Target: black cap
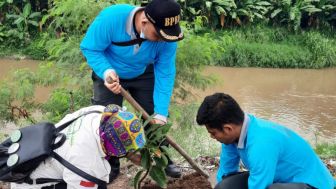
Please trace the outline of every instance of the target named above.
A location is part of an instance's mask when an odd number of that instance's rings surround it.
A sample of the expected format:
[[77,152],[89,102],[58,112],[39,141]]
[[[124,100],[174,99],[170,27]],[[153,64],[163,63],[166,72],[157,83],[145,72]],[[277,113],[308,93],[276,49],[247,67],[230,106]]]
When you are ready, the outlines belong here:
[[157,32],[163,40],[170,42],[182,40],[183,38],[183,34],[179,25],[181,9],[180,5],[174,0],[152,0],[145,8],[145,14],[149,21],[153,24],[156,29]]

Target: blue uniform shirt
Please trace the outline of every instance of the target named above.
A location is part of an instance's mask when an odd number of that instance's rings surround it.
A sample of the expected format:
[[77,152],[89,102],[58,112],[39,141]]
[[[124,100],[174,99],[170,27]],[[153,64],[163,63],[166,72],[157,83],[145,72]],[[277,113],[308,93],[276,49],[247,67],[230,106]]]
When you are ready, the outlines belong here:
[[257,118],[249,114],[245,119],[238,145],[234,144],[227,145],[223,144],[220,159],[220,166],[217,175],[218,182],[222,180],[222,176],[233,172],[237,172],[240,159],[250,173],[248,184],[248,188],[255,189],[264,189],[273,183],[305,183],[319,189],[332,189],[334,186],[334,181],[332,175],[324,164],[306,141],[294,132],[282,126],[269,121]]
[[130,5],[114,5],[104,9],[95,19],[89,28],[85,36],[80,45],[82,52],[86,58],[89,65],[100,78],[104,79],[104,71],[111,69],[115,70],[119,77],[123,79],[131,79],[141,75],[149,64],[154,64],[155,82],[153,100],[154,98],[154,112],[160,115],[167,116],[170,100],[174,86],[175,72],[175,63],[177,44],[176,42],[158,42],[144,41],[141,45],[125,46],[117,46],[112,44],[112,42],[122,42],[137,38],[136,37],[133,26],[133,19],[135,12],[140,8]]

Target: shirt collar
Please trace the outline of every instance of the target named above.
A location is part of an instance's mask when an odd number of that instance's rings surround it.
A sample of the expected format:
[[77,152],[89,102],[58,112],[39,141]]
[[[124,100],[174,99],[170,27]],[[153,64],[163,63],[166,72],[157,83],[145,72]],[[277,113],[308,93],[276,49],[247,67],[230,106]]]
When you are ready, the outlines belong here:
[[[130,35],[132,40],[137,38],[136,34],[135,33],[135,28],[133,26],[133,21],[135,14],[139,11],[144,9],[144,7],[137,7],[132,10],[132,11],[129,15],[127,19],[126,26],[126,32]],[[139,51],[140,47],[139,43],[138,45],[137,43],[135,46],[134,44],[133,53],[135,54]]]
[[133,21],[135,14],[139,11],[144,9],[144,7],[136,7],[136,9],[135,7],[129,15],[126,23],[126,31],[131,37],[131,39],[136,39],[136,38],[135,31],[134,33],[135,28],[133,28]]
[[247,136],[247,132],[249,125],[250,119],[249,117],[245,112],[244,116],[244,120],[241,131],[238,143],[237,148],[244,149],[246,137]]

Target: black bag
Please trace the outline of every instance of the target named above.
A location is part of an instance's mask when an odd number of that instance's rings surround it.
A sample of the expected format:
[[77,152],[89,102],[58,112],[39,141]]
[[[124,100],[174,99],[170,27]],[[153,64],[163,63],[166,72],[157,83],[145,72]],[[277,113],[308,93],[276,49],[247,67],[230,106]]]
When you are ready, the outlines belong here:
[[7,139],[2,143],[0,145],[0,181],[20,183],[39,184],[50,182],[60,182],[60,179],[37,179],[34,181],[30,179],[30,175],[39,165],[42,162],[49,157],[53,157],[66,167],[77,174],[88,180],[97,184],[102,188],[106,188],[106,182],[98,179],[82,171],[65,160],[53,151],[58,148],[65,142],[66,138],[65,134],[60,132],[80,117],[92,113],[102,113],[98,111],[89,111],[72,120],[71,120],[56,128],[54,124],[50,123],[40,123],[22,128],[17,131],[17,135]]

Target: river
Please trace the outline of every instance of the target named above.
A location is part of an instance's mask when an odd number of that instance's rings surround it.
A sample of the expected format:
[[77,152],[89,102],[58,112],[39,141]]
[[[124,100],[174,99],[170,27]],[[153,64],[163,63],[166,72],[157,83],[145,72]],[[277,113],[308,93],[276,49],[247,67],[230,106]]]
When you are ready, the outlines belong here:
[[[319,70],[307,69],[276,69],[254,68],[236,68],[216,67],[212,66],[206,68],[204,72],[207,75],[211,75],[216,77],[217,81],[214,85],[205,90],[196,90],[199,102],[207,95],[217,92],[224,92],[229,94],[235,98],[245,111],[270,120],[283,124],[299,133],[314,144],[315,141],[322,142],[334,142],[336,135],[336,68]],[[28,60],[24,60],[18,61],[10,59],[0,59],[0,79],[3,80],[10,71],[13,70],[26,67],[32,70],[36,70],[38,65],[38,61]],[[36,95],[35,99],[39,102],[46,101],[52,88],[38,87],[36,90]]]

